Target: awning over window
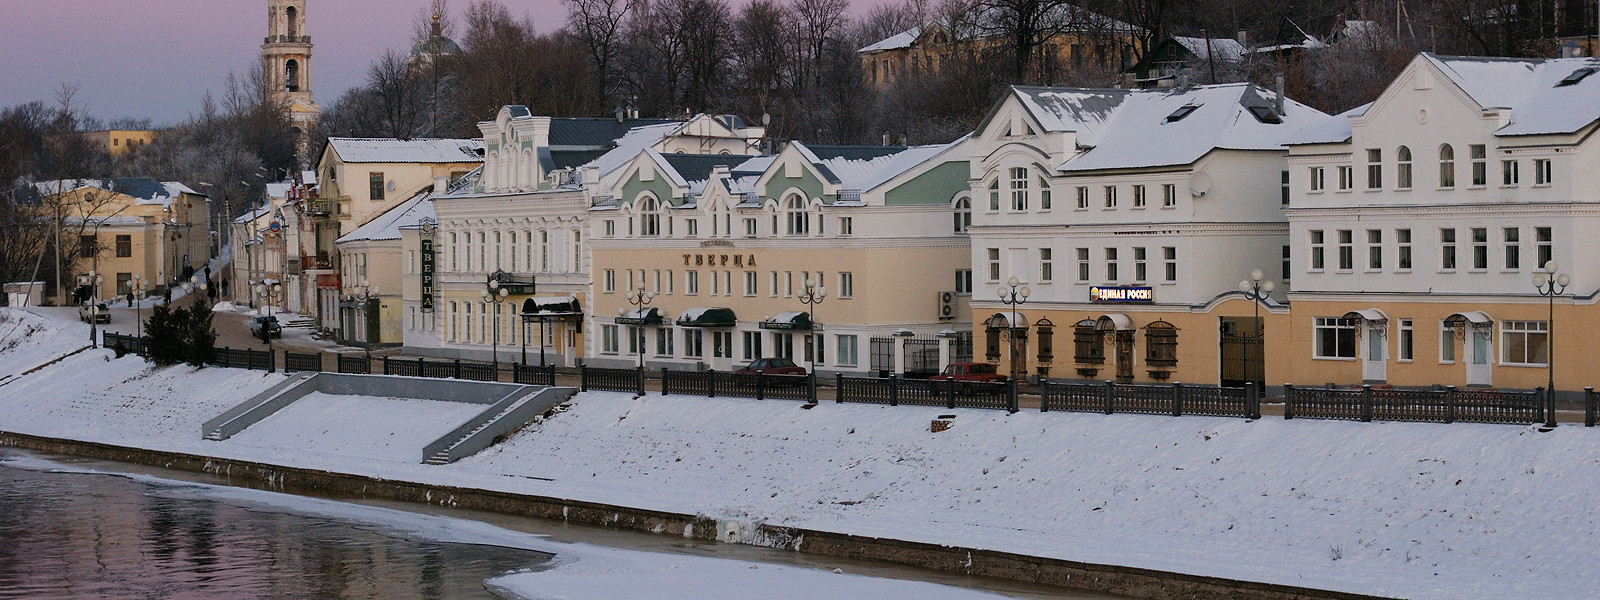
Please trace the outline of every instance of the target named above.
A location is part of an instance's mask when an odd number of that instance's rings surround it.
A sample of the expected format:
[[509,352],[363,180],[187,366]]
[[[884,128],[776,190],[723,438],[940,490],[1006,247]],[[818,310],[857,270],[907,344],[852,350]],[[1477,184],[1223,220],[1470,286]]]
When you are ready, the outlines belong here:
[[1388,317],[1381,310],[1374,308],[1369,308],[1348,312],[1342,317],[1347,320],[1362,320],[1374,323],[1387,323]]
[[659,309],[652,307],[646,307],[629,311],[620,316],[615,319],[615,323],[619,324],[638,325],[658,325],[664,322]]
[[582,311],[578,301],[574,296],[549,296],[547,297],[532,297],[524,300],[520,314],[525,318],[582,316]]
[[677,320],[677,325],[685,327],[722,328],[736,326],[737,318],[733,310],[721,307],[716,308],[695,308],[684,311]]
[[1125,331],[1135,329],[1131,319],[1128,315],[1119,313],[1115,314],[1106,314],[1099,316],[1096,320],[1096,331]]
[[761,329],[778,330],[812,330],[812,321],[808,312],[794,311],[788,311],[777,315],[759,325]]
[[[1012,313],[996,313],[986,321],[986,327],[990,329],[1006,329],[1012,327],[1011,321]],[[1029,327],[1029,322],[1026,315],[1020,312],[1016,314],[1016,328],[1025,328]]]
[[1458,328],[1468,324],[1476,326],[1486,326],[1492,324],[1493,320],[1490,316],[1481,311],[1466,311],[1468,312],[1456,313],[1451,315],[1443,321],[1446,326]]

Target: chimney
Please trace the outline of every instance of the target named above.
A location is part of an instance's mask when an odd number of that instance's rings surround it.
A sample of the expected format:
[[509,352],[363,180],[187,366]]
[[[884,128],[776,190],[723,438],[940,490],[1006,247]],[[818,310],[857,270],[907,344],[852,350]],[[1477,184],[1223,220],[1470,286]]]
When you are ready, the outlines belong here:
[[614,109],[615,118],[618,123],[623,123],[626,119],[626,113],[624,108],[619,105]]
[[1236,41],[1242,46],[1248,46],[1248,33],[1246,29],[1241,28],[1237,31],[1236,36]]
[[445,176],[438,176],[434,178],[433,193],[436,195],[443,194],[447,191],[449,183],[449,177]]
[[889,132],[884,132],[882,136],[882,141],[881,146],[889,146],[890,144],[891,136]]
[[1275,86],[1276,96],[1274,104],[1275,112],[1280,116],[1284,115],[1285,78],[1283,72],[1279,72],[1275,74]]

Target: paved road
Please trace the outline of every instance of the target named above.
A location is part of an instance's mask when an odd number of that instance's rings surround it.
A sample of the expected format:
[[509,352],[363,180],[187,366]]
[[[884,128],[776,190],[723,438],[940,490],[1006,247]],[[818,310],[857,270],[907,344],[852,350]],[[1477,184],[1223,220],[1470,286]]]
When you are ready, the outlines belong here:
[[[213,327],[218,335],[217,347],[243,348],[265,350],[268,344],[250,335],[249,322],[253,315],[230,311],[214,312]],[[340,346],[330,340],[320,340],[313,337],[310,329],[286,328],[282,339],[273,339],[273,350],[290,350],[298,352],[360,352],[362,349]],[[119,334],[135,335],[141,328],[136,327],[136,315],[148,320],[150,309],[137,310],[114,305],[111,309],[111,322],[99,324],[99,328]],[[34,307],[27,310],[75,321],[78,317],[77,308],[51,307]],[[179,305],[184,300],[175,300],[173,305]]]

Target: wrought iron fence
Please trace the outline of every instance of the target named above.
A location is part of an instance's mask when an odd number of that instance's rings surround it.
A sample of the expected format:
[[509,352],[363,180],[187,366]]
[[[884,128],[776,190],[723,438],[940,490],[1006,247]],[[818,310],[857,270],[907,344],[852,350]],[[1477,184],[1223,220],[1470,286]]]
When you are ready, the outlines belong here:
[[459,379],[492,382],[498,381],[498,368],[496,364],[471,363],[458,363]]
[[1546,408],[1543,388],[1532,391],[1511,391],[1476,389],[1458,389],[1453,386],[1432,390],[1373,389],[1369,384],[1358,388],[1303,387],[1285,385],[1285,418],[1335,419],[1361,421],[1399,421],[1445,423],[1460,422],[1508,424],[1529,424],[1544,421]]
[[899,370],[894,363],[894,338],[883,338],[875,337],[869,339],[870,367],[873,371],[881,373],[893,373]]
[[835,399],[837,403],[864,403],[898,405],[940,406],[950,408],[981,408],[1017,411],[1017,395],[1014,382],[939,381],[921,379],[848,377],[836,374]]
[[108,348],[116,348],[120,346],[124,352],[131,353],[142,356],[145,354],[144,347],[142,340],[136,336],[107,332],[103,332],[101,341],[102,345]]
[[337,357],[337,372],[347,374],[371,374],[371,361],[369,356],[365,355],[359,355],[339,354]]
[[645,393],[643,369],[617,369],[589,367],[585,365],[580,365],[580,387],[581,391],[598,390],[633,392],[641,395]]
[[1085,412],[1155,414],[1178,416],[1189,414],[1260,419],[1259,398],[1252,384],[1248,383],[1244,387],[1232,388],[1200,386],[1139,384],[1124,384],[1108,381],[1102,384],[1043,380],[1040,384],[1041,411],[1059,410]]
[[284,370],[287,372],[298,372],[323,371],[323,362],[321,353],[304,353],[306,354],[284,351]]
[[513,382],[519,384],[548,386],[555,387],[555,366],[531,366],[516,364],[513,368]]
[[207,364],[227,368],[243,368],[247,369],[273,371],[275,366],[273,353],[249,349],[235,349],[224,347],[215,349],[214,358]]

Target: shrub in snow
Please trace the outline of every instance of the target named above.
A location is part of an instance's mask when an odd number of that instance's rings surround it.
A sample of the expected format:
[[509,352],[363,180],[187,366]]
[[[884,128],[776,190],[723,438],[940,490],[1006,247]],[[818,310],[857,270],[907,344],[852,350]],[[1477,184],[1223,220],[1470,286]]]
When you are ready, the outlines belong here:
[[161,304],[153,308],[145,327],[143,341],[147,350],[146,360],[161,366],[176,364],[185,360],[184,342],[186,323],[189,317],[189,311],[180,308],[173,312],[168,304]]
[[215,357],[215,349],[216,333],[213,328],[213,312],[203,299],[197,297],[191,309],[188,310],[188,319],[183,322],[184,332],[184,360],[191,366],[200,367],[212,361]]

